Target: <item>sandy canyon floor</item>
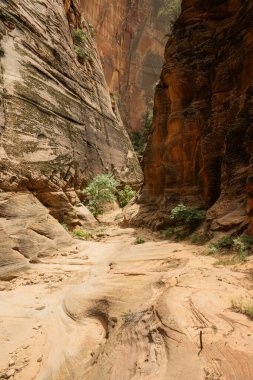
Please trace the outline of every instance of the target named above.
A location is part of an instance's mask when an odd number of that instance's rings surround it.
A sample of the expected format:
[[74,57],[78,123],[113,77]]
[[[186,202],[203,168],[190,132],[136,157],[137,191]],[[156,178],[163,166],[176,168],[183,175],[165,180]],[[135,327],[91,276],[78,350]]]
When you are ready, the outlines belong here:
[[218,379],[237,380],[253,380],[253,322],[246,317],[231,310],[231,299],[252,299],[253,287],[252,261],[232,268],[213,266],[215,259],[199,254],[199,248],[183,243],[174,243],[150,238],[143,244],[133,245],[138,230],[114,228],[109,229],[101,242],[76,240],[72,249],[50,258],[44,258],[18,277],[8,281],[0,282],[0,379],[22,380],[135,380],[140,379],[163,380],[214,380]]

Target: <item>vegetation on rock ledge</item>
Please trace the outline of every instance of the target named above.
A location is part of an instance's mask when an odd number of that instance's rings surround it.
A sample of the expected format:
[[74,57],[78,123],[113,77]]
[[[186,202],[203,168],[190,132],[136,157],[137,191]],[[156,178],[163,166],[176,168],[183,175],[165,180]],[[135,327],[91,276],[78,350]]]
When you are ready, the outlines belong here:
[[95,177],[83,191],[88,196],[88,202],[87,207],[95,217],[103,213],[103,206],[107,203],[111,203],[115,201],[119,202],[120,207],[123,207],[127,205],[131,199],[135,196],[136,192],[127,184],[122,190],[118,190],[119,182],[114,178],[112,174],[102,174]]

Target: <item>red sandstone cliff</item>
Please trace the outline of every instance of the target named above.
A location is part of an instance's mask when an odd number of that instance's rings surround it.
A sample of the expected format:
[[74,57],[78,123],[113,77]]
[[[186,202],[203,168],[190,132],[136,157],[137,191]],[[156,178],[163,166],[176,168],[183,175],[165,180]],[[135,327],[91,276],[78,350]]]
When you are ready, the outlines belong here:
[[[156,89],[153,129],[145,157],[145,184],[142,200],[150,204],[151,200],[158,204],[163,214],[167,214],[171,206],[183,201],[192,205],[209,208],[207,219],[212,230],[242,230],[249,224],[249,230],[253,233],[253,175],[252,171],[253,97],[253,3],[249,1],[235,0],[213,1],[184,0],[182,6],[182,14],[177,22],[173,36],[168,41],[165,52],[165,60],[160,83]],[[153,223],[160,223],[154,206],[155,217]]]
[[163,0],[134,0],[130,1],[124,0],[96,0],[92,1],[81,0],[81,6],[85,15],[92,24],[96,35],[96,39],[104,70],[107,83],[112,94],[116,95],[118,99],[117,101],[124,123],[129,130],[136,130],[140,129],[141,123],[141,117],[147,108],[147,102],[153,99],[154,85],[159,78],[164,54],[164,45],[166,41],[165,35],[168,29],[166,18],[158,17],[158,13],[163,4]]

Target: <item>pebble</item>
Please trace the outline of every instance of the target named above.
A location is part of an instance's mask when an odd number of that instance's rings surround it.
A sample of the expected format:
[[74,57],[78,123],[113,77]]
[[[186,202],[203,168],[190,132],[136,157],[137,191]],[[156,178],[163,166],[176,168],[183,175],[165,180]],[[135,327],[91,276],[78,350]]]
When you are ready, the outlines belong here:
[[5,375],[6,378],[8,379],[13,376],[15,375],[15,369],[11,369],[7,371]]
[[22,348],[25,349],[29,348],[29,344],[25,344],[27,345],[23,345]]
[[34,330],[37,330],[41,328],[41,324],[37,324],[39,325],[33,327]]
[[9,363],[9,367],[14,366],[15,365],[15,361],[12,359],[10,359]]
[[46,306],[42,305],[34,308],[36,309],[34,310],[42,310],[46,308],[44,307]]
[[37,362],[42,362],[42,356],[40,356],[37,360]]

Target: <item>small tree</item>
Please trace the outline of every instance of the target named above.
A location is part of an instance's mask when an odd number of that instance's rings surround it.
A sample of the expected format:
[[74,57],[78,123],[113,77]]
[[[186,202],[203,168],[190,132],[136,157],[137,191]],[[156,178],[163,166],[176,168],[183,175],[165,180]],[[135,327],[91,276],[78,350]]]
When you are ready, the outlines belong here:
[[89,202],[88,203],[88,208],[95,217],[103,213],[103,207],[105,203],[112,202],[116,200],[116,196],[115,195],[117,191],[118,182],[114,178],[112,174],[101,174],[96,177],[92,180],[84,191],[87,194]]

